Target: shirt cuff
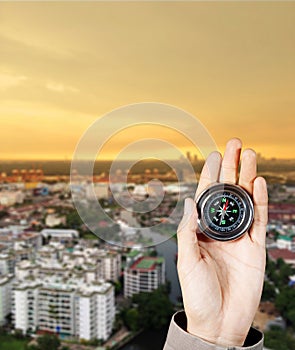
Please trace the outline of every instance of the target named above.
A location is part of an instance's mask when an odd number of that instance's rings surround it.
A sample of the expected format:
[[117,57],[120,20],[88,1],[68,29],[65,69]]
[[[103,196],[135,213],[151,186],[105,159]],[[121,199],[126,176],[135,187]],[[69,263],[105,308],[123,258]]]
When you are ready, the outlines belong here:
[[171,321],[167,336],[166,342],[163,350],[240,350],[238,349],[245,350],[245,349],[252,350],[263,350],[263,334],[259,331],[251,327],[248,334],[243,346],[234,346],[226,347],[218,345],[213,344],[205,341],[191,334],[186,331],[187,323],[186,315],[184,311],[175,313]]

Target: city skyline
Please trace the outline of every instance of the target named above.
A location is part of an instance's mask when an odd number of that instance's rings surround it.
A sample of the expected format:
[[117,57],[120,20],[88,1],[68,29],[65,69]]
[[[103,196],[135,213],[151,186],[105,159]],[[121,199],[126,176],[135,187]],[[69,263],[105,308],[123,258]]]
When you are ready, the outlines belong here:
[[[295,3],[203,3],[199,2],[173,3],[117,3],[98,2],[94,3],[0,3],[0,41],[1,49],[0,82],[0,117],[1,121],[0,144],[0,159],[36,160],[41,159],[71,159],[76,145],[85,130],[99,117],[118,107],[134,103],[152,101],[174,105],[194,115],[208,130],[222,153],[228,139],[235,136],[242,139],[245,147],[251,147],[268,158],[294,158],[294,121],[295,59],[294,41],[295,35]],[[105,145],[103,159],[113,158],[126,144],[147,136],[161,137],[183,150],[196,152],[188,140],[172,131],[140,127],[115,136],[110,143]],[[142,146],[132,157],[136,158],[145,150]],[[167,153],[163,148],[161,157]]]

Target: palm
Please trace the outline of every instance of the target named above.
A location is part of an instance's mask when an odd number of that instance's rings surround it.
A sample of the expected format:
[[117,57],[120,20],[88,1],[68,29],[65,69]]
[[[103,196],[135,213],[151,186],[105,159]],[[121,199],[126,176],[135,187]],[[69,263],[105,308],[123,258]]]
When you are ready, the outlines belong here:
[[[251,324],[260,299],[263,281],[265,264],[265,255],[264,240],[261,233],[266,228],[259,214],[261,207],[257,202],[263,199],[264,194],[257,185],[254,189],[253,197],[256,202],[256,220],[249,233],[244,235],[240,240],[229,242],[219,242],[205,238],[202,234],[198,234],[198,238],[192,250],[188,246],[184,248],[179,235],[179,259],[178,268],[185,309],[188,319],[188,330],[209,341],[217,342],[221,334],[224,339],[220,341],[242,343]],[[200,180],[198,192],[202,191],[209,177],[204,175],[204,181]],[[195,208],[192,215],[197,216]]]

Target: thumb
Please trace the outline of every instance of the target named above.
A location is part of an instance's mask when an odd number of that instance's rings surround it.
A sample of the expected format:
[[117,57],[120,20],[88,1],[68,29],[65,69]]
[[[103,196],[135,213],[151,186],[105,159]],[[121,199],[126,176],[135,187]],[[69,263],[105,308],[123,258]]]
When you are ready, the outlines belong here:
[[182,219],[180,223],[177,231],[178,247],[178,266],[185,267],[191,266],[193,262],[200,259],[200,249],[198,243],[198,239],[196,234],[197,228],[197,220],[198,216],[194,200],[190,198],[186,198],[184,204],[184,213]]

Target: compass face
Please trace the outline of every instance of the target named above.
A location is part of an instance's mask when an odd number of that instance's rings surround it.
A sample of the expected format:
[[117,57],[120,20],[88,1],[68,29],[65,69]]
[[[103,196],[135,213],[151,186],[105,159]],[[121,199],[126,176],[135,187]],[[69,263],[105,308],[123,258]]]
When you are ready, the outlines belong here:
[[218,240],[232,240],[238,238],[248,230],[252,223],[253,217],[253,205],[250,197],[247,192],[237,185],[225,184],[220,183],[212,186],[205,190],[200,196],[197,202],[197,206],[199,217],[199,227],[202,232],[211,238]]

